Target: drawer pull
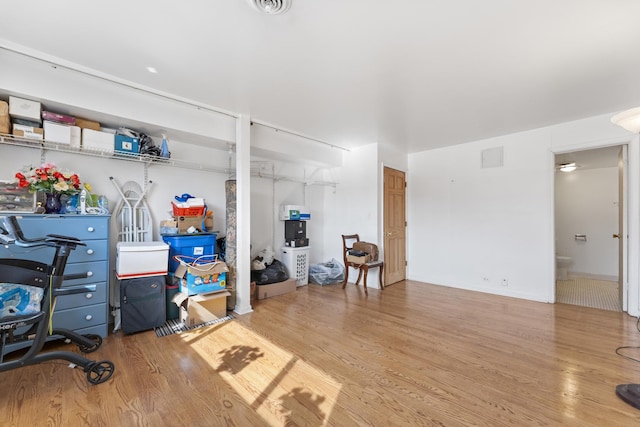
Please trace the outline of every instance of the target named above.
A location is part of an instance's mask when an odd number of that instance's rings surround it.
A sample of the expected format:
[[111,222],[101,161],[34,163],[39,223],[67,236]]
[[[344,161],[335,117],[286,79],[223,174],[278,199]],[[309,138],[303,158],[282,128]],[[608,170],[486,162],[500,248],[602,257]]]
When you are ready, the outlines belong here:
[[88,227],[87,230],[89,232],[93,232],[95,231],[94,227]]
[[86,274],[86,277],[91,277],[93,276],[93,272],[92,271],[88,271]]
[[92,319],[92,315],[88,314],[90,315],[86,315],[85,318],[87,321],[93,320]]
[[89,249],[86,251],[88,255],[92,255],[94,252],[94,250],[93,249]]
[[86,296],[87,299],[89,299],[93,298],[93,294],[91,293],[87,293]]

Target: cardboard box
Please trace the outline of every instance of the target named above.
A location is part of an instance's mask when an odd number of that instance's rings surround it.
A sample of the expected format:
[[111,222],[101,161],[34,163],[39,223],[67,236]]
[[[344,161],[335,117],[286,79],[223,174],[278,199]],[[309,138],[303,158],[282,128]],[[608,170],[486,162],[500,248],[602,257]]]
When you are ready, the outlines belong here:
[[116,246],[116,274],[118,279],[126,279],[130,278],[167,275],[168,271],[168,261],[169,245],[163,242],[118,242]]
[[179,217],[174,217],[177,223],[178,231],[180,233],[188,233],[189,228],[193,226],[197,232],[202,232],[206,231],[203,226],[204,216],[181,216]]
[[139,139],[137,138],[131,137],[124,135],[116,134],[114,144],[114,150],[116,154],[121,154],[138,155],[140,150]]
[[[80,130],[76,126],[72,126],[60,123],[44,120],[44,138],[46,142],[50,142],[71,145],[72,141],[72,134],[76,136],[80,134]],[[74,137],[74,146],[76,141]],[[79,140],[77,145],[79,146]]]
[[226,274],[229,270],[227,264],[221,261],[197,263],[190,265],[180,264],[173,274],[174,280],[178,281],[180,287],[180,291],[189,295],[205,294],[226,289]]
[[33,128],[33,131],[26,131],[18,129],[15,129],[15,124],[14,126],[13,133],[11,133],[15,136],[32,139],[36,139],[43,140],[44,134],[44,130],[41,128]]
[[347,254],[347,261],[359,264],[363,264],[369,262],[371,259],[371,255],[367,254],[363,256],[358,256]]
[[81,144],[83,149],[99,150],[105,152],[113,153],[114,147],[115,135],[111,133],[100,131],[92,130],[94,129],[83,128],[81,132],[82,134],[82,139]]
[[291,278],[285,281],[271,284],[263,285],[257,285],[256,297],[259,300],[263,299],[296,291],[297,287],[297,281],[295,278]]
[[42,122],[41,115],[41,106],[40,102],[28,100],[12,96],[9,96],[9,113],[11,117],[19,118],[28,120],[32,120],[36,122],[41,123]]
[[11,129],[10,128],[9,107],[7,102],[0,100],[0,134],[9,134]]
[[213,213],[212,211],[208,211],[206,216],[204,220],[204,226],[205,230],[202,231],[213,231],[214,225]]
[[180,320],[187,326],[194,326],[227,316],[226,300],[230,293],[226,291],[201,295],[189,296],[181,292],[177,293],[172,300],[180,309]]
[[75,125],[81,128],[82,129],[90,129],[96,131],[100,131],[100,123],[98,122],[76,117],[75,121]]
[[47,111],[42,111],[42,116],[43,120],[48,121],[52,121],[69,125],[75,125],[76,120],[75,117],[58,113],[51,112]]

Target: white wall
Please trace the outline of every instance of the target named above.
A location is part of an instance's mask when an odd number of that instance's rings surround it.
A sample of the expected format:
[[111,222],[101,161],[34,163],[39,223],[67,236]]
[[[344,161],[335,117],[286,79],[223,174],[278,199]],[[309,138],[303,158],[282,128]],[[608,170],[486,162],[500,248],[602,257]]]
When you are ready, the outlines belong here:
[[[362,240],[377,243],[382,250],[382,241],[379,233],[381,197],[379,183],[379,163],[378,144],[371,144],[343,153],[343,168],[332,169],[332,175],[339,183],[335,190],[328,188],[324,189],[325,196],[324,203],[324,233],[325,237],[322,256],[323,261],[334,258],[342,262],[342,234],[359,234]],[[369,273],[368,282],[368,287],[376,288],[378,284],[378,273],[375,269]],[[354,270],[350,270],[350,282],[355,281]]]
[[[583,120],[415,154],[409,156],[408,218],[410,226],[408,249],[409,266],[408,275],[410,279],[444,285],[542,301],[554,301],[554,223],[553,152],[558,152],[631,142],[630,134],[610,123],[608,114]],[[480,154],[483,149],[504,146],[504,167],[480,169]],[[637,274],[630,267],[630,313],[638,313]],[[638,200],[633,198],[630,202],[630,227],[638,222]],[[635,266],[638,262],[633,230],[630,228],[630,259]],[[634,147],[630,152],[630,168],[633,175],[638,167],[637,151]],[[502,286],[502,279],[507,279],[507,286]]]
[[[558,255],[571,257],[573,261],[569,268],[570,273],[578,275],[599,276],[616,281],[618,277],[618,241],[612,238],[612,234],[618,233],[618,167],[592,169],[578,169],[570,173],[556,172],[556,192],[555,201],[556,223],[556,251]],[[575,240],[575,234],[586,234],[587,241]]]
[[[279,219],[278,214],[281,205],[302,205],[307,207],[311,214],[311,220],[306,223],[307,236],[310,241],[310,263],[315,263],[323,261],[323,247],[325,238],[324,227],[324,185],[305,184],[306,181],[317,179],[323,181],[325,177],[324,169],[318,167],[295,163],[269,160],[254,163],[254,172],[260,171],[264,176],[253,176],[251,182],[251,229],[252,259],[265,247],[270,246],[274,249],[277,258],[281,260],[281,250],[284,245],[284,221]],[[287,179],[278,178],[274,179],[274,175],[278,177],[287,177]]]
[[[541,284],[546,283],[553,273],[553,265],[544,261],[550,245],[552,220],[548,215],[546,195],[549,181],[548,146],[540,143],[544,138],[544,132],[536,131],[409,155],[408,219],[410,230],[408,240],[408,278],[432,283],[538,300],[547,300],[547,295]],[[504,147],[504,167],[481,169],[481,150],[499,146]],[[507,280],[508,286],[502,286],[503,279]]]

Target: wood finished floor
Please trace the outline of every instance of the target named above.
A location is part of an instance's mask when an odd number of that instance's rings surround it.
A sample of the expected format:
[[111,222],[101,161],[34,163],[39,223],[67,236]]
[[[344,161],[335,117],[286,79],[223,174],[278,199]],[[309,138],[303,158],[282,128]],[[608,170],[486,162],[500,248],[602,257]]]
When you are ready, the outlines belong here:
[[[89,386],[83,373],[54,362],[0,373],[0,425],[5,426],[335,426],[432,426],[639,426],[640,411],[622,402],[613,392],[618,383],[640,382],[640,364],[614,354],[618,345],[640,346],[640,334],[636,329],[636,319],[622,313],[568,305],[539,303],[407,281],[390,286],[381,292],[372,288],[367,296],[352,284],[343,290],[338,286],[305,286],[292,293],[257,302],[252,313],[222,324],[157,339],[153,331],[126,336],[119,333],[110,335],[98,351],[89,355],[92,359],[112,359],[117,371],[107,383]],[[640,357],[640,350],[627,350],[627,354]],[[63,346],[76,352],[73,345]]]

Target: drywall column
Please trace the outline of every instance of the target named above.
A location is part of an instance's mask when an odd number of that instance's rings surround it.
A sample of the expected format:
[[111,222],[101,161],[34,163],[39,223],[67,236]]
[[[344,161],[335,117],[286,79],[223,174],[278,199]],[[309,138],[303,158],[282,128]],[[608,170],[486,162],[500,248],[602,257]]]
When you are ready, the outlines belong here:
[[236,236],[236,304],[234,311],[239,314],[245,314],[252,311],[250,300],[250,196],[250,131],[251,127],[249,114],[241,114],[236,121],[236,181],[237,185],[236,214],[237,223]]

